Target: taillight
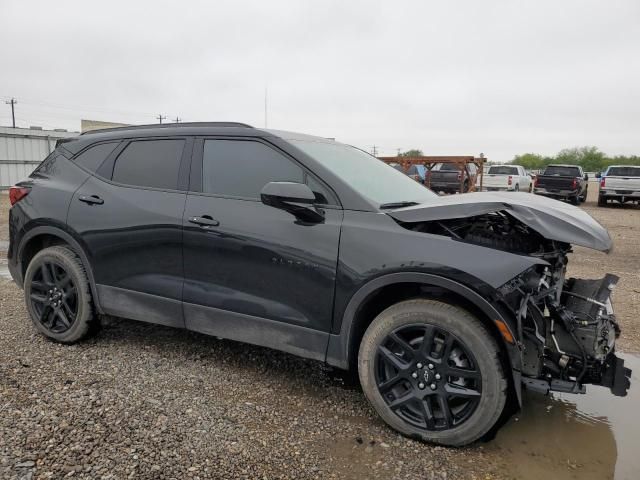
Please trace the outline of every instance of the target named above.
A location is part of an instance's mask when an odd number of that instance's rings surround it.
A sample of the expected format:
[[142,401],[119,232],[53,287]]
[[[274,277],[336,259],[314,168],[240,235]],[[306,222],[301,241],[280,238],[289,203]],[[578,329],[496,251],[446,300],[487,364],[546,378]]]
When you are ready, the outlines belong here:
[[577,189],[577,178],[574,178],[572,184],[572,189]]
[[29,194],[30,188],[16,186],[12,186],[9,191],[9,201],[12,206]]
[[512,176],[509,176],[508,179],[508,185],[511,186],[512,184]]
[[605,182],[606,178],[604,177],[602,177],[600,181],[600,188],[605,188]]

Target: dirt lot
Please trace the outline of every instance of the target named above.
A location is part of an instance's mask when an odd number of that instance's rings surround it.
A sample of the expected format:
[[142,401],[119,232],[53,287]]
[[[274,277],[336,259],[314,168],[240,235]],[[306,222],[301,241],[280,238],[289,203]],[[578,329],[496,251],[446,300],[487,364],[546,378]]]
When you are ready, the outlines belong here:
[[[527,447],[527,439],[518,437],[461,449],[438,448],[405,439],[384,426],[377,418],[357,387],[350,386],[320,364],[277,352],[172,329],[123,320],[111,320],[97,337],[75,346],[60,346],[36,334],[27,318],[21,291],[10,281],[0,277],[0,437],[0,478],[59,478],[65,475],[80,478],[510,478],[523,472],[513,468],[514,461],[549,466],[545,472],[553,478],[612,478],[616,452],[615,441],[604,458],[581,460],[535,456]],[[640,208],[597,208],[592,199],[583,207],[609,229],[615,241],[615,252],[609,256],[580,248],[571,256],[570,274],[595,278],[608,271],[622,277],[614,298],[623,331],[621,349],[640,352],[640,329],[637,322],[640,300]],[[6,216],[8,204],[6,195],[0,195],[0,248],[7,239]]]

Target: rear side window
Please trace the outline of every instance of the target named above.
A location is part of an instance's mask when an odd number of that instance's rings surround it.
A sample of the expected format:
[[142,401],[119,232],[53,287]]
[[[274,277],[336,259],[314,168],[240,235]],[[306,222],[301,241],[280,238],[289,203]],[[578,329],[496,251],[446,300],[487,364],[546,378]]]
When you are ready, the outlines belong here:
[[206,140],[204,144],[203,159],[203,192],[226,196],[259,199],[262,188],[269,182],[284,181],[305,183],[315,192],[318,203],[327,204],[335,204],[333,197],[321,183],[308,174],[298,165],[272,148],[260,142],[243,140]]
[[113,142],[109,143],[105,143],[92,146],[85,150],[73,159],[75,163],[93,172],[96,172],[102,163],[111,152],[115,149],[119,142]]
[[118,157],[114,166],[112,181],[135,186],[149,187],[165,189],[177,189],[179,168],[185,140],[142,140],[131,142]]

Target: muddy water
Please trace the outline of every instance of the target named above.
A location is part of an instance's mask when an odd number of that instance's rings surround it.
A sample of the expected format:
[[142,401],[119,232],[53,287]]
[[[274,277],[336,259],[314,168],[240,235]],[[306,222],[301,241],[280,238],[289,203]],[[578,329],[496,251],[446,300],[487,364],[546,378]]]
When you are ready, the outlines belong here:
[[626,397],[616,397],[603,387],[588,386],[586,395],[555,394],[546,396],[531,393],[525,396],[523,410],[498,432],[494,440],[484,445],[485,450],[496,454],[500,459],[500,474],[519,479],[578,479],[583,480],[600,479],[633,480],[640,479],[640,356],[624,355],[625,365],[633,370],[630,391]]

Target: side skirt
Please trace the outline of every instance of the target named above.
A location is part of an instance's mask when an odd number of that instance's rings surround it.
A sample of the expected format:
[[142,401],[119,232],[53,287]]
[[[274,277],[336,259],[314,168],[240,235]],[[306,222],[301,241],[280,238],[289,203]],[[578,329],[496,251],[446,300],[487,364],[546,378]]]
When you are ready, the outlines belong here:
[[104,313],[115,316],[152,323],[173,327],[184,328],[184,322],[181,301],[126,289],[98,284],[97,289],[101,306]]
[[266,347],[282,351],[306,358],[324,361],[329,337],[328,333],[300,326],[254,316],[184,302],[183,306],[187,329],[205,334],[242,342]]

